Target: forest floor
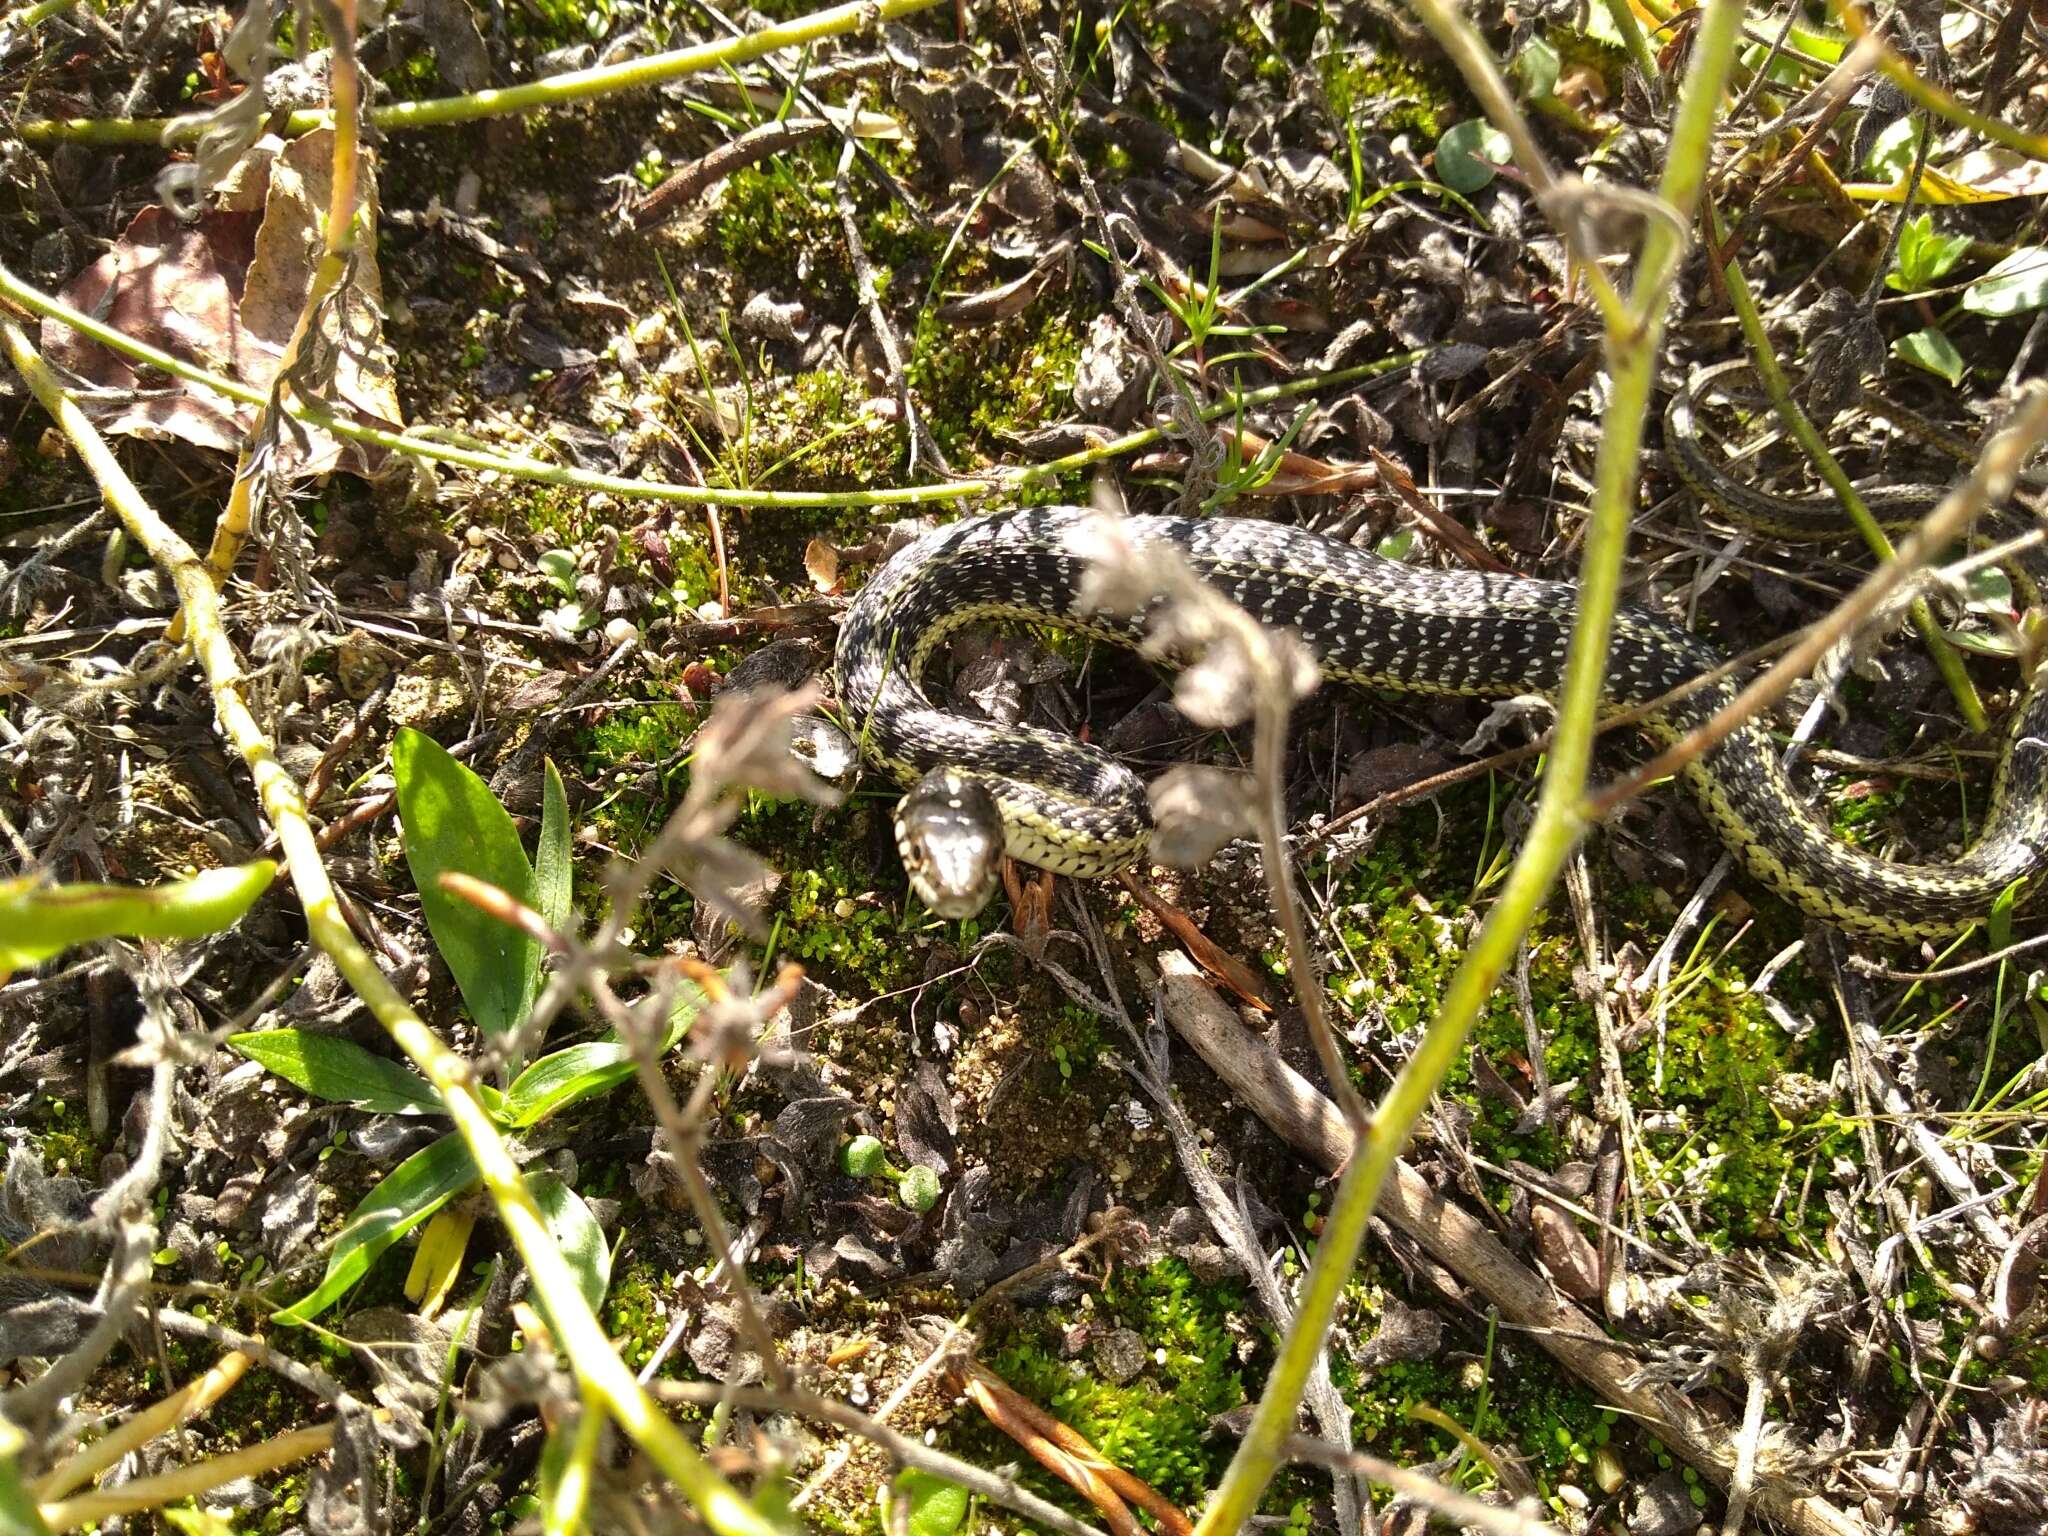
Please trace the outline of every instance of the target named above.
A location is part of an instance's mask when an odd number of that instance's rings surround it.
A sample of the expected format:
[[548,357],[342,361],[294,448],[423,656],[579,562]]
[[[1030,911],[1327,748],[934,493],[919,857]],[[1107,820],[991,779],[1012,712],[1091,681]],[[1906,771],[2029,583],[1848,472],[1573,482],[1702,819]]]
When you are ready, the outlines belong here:
[[[506,1131],[620,1354],[759,1507],[826,1530],[878,1530],[887,1484],[919,1536],[1048,1525],[903,1465],[922,1446],[1113,1532],[1129,1520],[1040,1465],[1048,1431],[1001,1409],[1003,1384],[1193,1519],[1230,1464],[1327,1216],[1333,1167],[1166,1028],[1159,984],[1191,941],[1253,1058],[1328,1091],[1253,842],[1143,885],[1065,881],[1037,919],[1006,897],[964,922],[924,911],[897,860],[892,779],[840,765],[813,801],[733,785],[713,837],[641,859],[708,769],[700,732],[718,703],[830,676],[837,619],[883,556],[923,526],[1027,503],[1194,509],[1305,524],[1414,566],[1575,578],[1612,391],[1584,269],[1549,216],[1625,275],[1700,18],[1637,5],[1483,8],[1474,18],[1564,187],[1540,198],[1429,33],[1403,10],[1337,0],[920,7],[651,85],[444,123],[402,109],[730,37],[720,13],[682,0],[413,1],[363,25],[365,233],[288,375],[293,393],[470,461],[272,420],[257,439],[253,533],[222,595],[256,721],[302,786],[349,926],[421,1017],[515,1103],[521,1065],[623,1026],[597,995],[563,1000],[542,1045],[493,1001],[419,897],[423,867],[472,868],[392,810],[426,777],[503,803],[523,847],[568,850],[560,929],[609,927],[619,1008],[666,1008],[683,959],[705,1005],[662,1063],[670,1125],[621,1059]],[[2048,1344],[2034,1276],[2048,1247],[2048,998],[2025,904],[1939,945],[1845,939],[1725,867],[1722,840],[1674,783],[1595,826],[1493,994],[1406,1154],[1414,1182],[1487,1242],[1485,1264],[1390,1214],[1344,1286],[1308,1431],[1565,1531],[1670,1536],[1721,1529],[1746,1405],[1762,1413],[1748,1523],[1845,1533],[2048,1532]],[[2,1411],[21,1428],[16,1474],[53,1528],[88,1519],[39,1479],[95,1434],[243,1350],[255,1362],[217,1404],[123,1464],[136,1477],[337,1422],[335,1451],[178,1497],[127,1529],[481,1532],[543,1519],[577,1415],[510,1241],[462,1176],[366,1246],[350,1212],[456,1140],[280,881],[232,925],[202,938],[105,940],[0,979]],[[1817,93],[1848,47],[1829,16],[1752,12],[1714,146],[1708,201],[1820,428],[1853,475],[1889,485],[1953,479],[1955,462],[1880,424],[1888,400],[1978,443],[2040,363],[2048,55],[2034,11],[1901,8],[1891,35],[1922,74],[2002,123],[2034,158],[1868,79]],[[325,103],[338,11],[273,17],[269,138],[199,154],[127,123],[240,101],[260,43],[204,8],[87,4],[0,16],[0,314],[28,287],[210,370],[269,389],[319,255],[336,135],[283,112]],[[51,419],[10,372],[0,496],[0,874],[148,885],[279,853],[272,826],[198,668],[166,638],[177,596]],[[1322,995],[1358,1092],[1378,1100],[1429,1024],[1523,842],[1541,774],[1542,709],[1323,686],[1295,709],[1283,767],[1290,854]],[[1979,825],[2032,642],[2026,586],[1991,568],[1927,594],[1993,724],[1972,732],[1930,648],[1901,623],[1765,717],[1782,739],[1817,725],[1799,781],[1836,837],[1882,856],[1942,863]],[[1656,423],[1687,371],[1746,355],[1725,279],[1694,238],[1677,280],[1621,593],[1735,655],[1819,621],[1871,564],[1855,540],[1795,545],[1734,522],[1672,472]],[[1053,630],[959,635],[934,668],[959,710],[1085,734],[1151,779],[1178,761],[1248,764],[1251,733],[1192,724],[1156,664]],[[257,411],[118,356],[44,310],[24,324],[172,531],[208,547]],[[1303,1463],[1265,1491],[1261,1518],[1296,1533],[1338,1530],[1342,1511],[1412,1530],[1425,1503]],[[1785,491],[1821,482],[1740,393],[1723,401],[1709,446],[1745,482]],[[697,1529],[643,1462],[595,1442],[594,1529]],[[1615,1342],[1589,1378],[1508,1291]],[[114,1311],[97,1356],[61,1402],[20,1395]],[[1694,1415],[1687,1447],[1641,1411],[1646,1382]],[[813,1410],[803,1392],[886,1420],[908,1451]],[[1602,779],[1647,755],[1624,729],[1600,740]],[[740,33],[804,15],[779,2],[732,18]]]

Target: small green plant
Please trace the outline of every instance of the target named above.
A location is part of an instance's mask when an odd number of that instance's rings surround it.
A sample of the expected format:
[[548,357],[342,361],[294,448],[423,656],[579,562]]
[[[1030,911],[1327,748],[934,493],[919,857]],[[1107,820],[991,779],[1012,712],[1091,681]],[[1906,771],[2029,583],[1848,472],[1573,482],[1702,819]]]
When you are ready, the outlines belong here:
[[[529,863],[510,817],[478,776],[425,735],[405,729],[392,747],[406,851],[433,937],[482,1033],[512,1050],[511,1034],[529,1016],[541,985],[541,940],[444,890],[444,873],[487,882],[533,908],[552,929],[566,924],[570,899],[569,829],[565,789],[552,761],[546,767],[538,856]],[[389,1247],[422,1223],[437,1219],[410,1288],[438,1292],[459,1268],[471,1220],[466,1205],[443,1210],[479,1183],[479,1173],[461,1136],[451,1131],[401,1163],[359,1202],[334,1243],[320,1286],[272,1319],[286,1325],[308,1322],[339,1300]],[[291,1028],[232,1035],[228,1046],[314,1096],[379,1113],[413,1115],[446,1113],[432,1085],[411,1070],[346,1040]],[[632,1077],[636,1066],[625,1042],[611,1039],[573,1044],[526,1064],[504,1090],[478,1085],[486,1110],[501,1130],[517,1134]],[[594,1308],[608,1285],[610,1254],[601,1230],[581,1198],[553,1175],[536,1172],[526,1181]],[[680,1039],[695,993],[672,1014],[662,1051]]]
[[889,1518],[893,1501],[902,1500],[906,1506],[906,1525],[910,1536],[954,1536],[968,1521],[971,1500],[968,1491],[958,1485],[922,1471],[906,1470],[890,1483],[877,1488],[878,1500],[883,1506],[883,1526],[885,1530],[896,1528]]
[[495,1041],[509,1035],[529,1016],[541,986],[542,948],[540,939],[444,889],[439,876],[450,872],[492,885],[537,912],[549,927],[558,930],[567,922],[571,895],[568,811],[559,771],[547,764],[541,830],[535,859],[529,862],[511,818],[481,779],[424,733],[403,728],[393,742],[392,757],[405,852],[432,936],[482,1034]]
[[1968,252],[1973,241],[1967,236],[1946,236],[1936,233],[1932,214],[1922,214],[1907,220],[1901,228],[1893,268],[1886,276],[1886,285],[1897,292],[1913,293],[1936,286]]
[[574,551],[558,548],[549,550],[540,557],[538,564],[541,572],[563,597],[565,602],[553,612],[552,620],[566,632],[576,633],[589,628],[598,618],[581,599],[577,585],[578,565]]
[[899,1169],[890,1164],[884,1143],[872,1136],[863,1134],[852,1138],[841,1151],[840,1163],[843,1173],[858,1179],[892,1178],[896,1180],[898,1201],[908,1209],[923,1215],[935,1205],[941,1192],[939,1177],[935,1171],[922,1165]]
[[[1212,240],[1207,280],[1200,284],[1190,283],[1186,297],[1177,297],[1148,276],[1140,275],[1140,280],[1175,317],[1187,334],[1172,348],[1172,356],[1192,351],[1199,369],[1206,374],[1208,367],[1257,355],[1243,350],[1212,358],[1206,356],[1206,344],[1211,337],[1237,338],[1276,333],[1281,327],[1220,323],[1227,304],[1220,283],[1222,209],[1219,205],[1212,223]],[[1288,274],[1309,254],[1305,247],[1254,280],[1227,301],[1233,309],[1261,287]]]

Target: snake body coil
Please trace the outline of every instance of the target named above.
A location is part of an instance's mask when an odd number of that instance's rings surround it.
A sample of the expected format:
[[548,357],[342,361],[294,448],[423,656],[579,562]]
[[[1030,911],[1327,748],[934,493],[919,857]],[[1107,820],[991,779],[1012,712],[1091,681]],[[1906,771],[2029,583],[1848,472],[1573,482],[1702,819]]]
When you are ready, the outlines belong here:
[[[993,796],[1011,857],[1077,877],[1109,874],[1143,861],[1153,823],[1145,787],[1131,771],[1099,750],[1053,732],[966,718],[934,705],[920,682],[936,645],[961,624],[995,617],[1054,623],[1132,645],[1144,626],[1079,611],[1085,524],[1099,514],[1076,508],[1032,508],[962,521],[922,537],[889,559],[860,593],[842,629],[835,663],[839,698],[866,754],[907,782],[946,768],[940,796],[958,811],[960,793]],[[1136,516],[1125,522],[1132,539],[1176,545],[1199,575],[1264,623],[1296,631],[1327,674],[1365,687],[1443,695],[1556,694],[1577,609],[1571,585],[1514,576],[1414,568],[1313,533],[1261,520]],[[1764,728],[1748,723],[1691,763],[1684,776],[1709,819],[1755,879],[1817,917],[1848,929],[1896,939],[1950,932],[1984,916],[2005,888],[2035,872],[2048,851],[2048,689],[2036,687],[2017,710],[1978,839],[1951,864],[1890,863],[1842,843],[1803,806]],[[1647,705],[1715,669],[1722,658],[1694,637],[1645,609],[1617,613],[1605,684],[1609,710]],[[1705,683],[1643,718],[1640,728],[1666,743],[1701,723],[1733,695],[1730,683]]]

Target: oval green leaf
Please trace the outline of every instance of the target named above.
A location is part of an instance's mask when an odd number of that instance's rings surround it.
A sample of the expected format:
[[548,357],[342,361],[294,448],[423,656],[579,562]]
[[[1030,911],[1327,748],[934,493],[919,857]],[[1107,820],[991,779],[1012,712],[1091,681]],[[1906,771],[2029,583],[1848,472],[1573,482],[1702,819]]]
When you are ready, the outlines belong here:
[[1892,351],[1902,359],[1945,380],[1953,386],[1960,383],[1966,371],[1966,365],[1960,353],[1943,331],[1936,327],[1928,327],[1899,338],[1892,344]]
[[335,1303],[366,1274],[375,1260],[395,1242],[480,1178],[465,1143],[452,1132],[402,1162],[358,1204],[335,1241],[322,1282],[312,1293],[272,1317],[273,1324],[295,1327],[313,1319]]
[[2024,246],[2014,250],[1965,290],[1961,302],[1964,310],[1989,317],[2004,317],[2037,309],[2048,302],[2048,247]]
[[446,1113],[434,1088],[416,1073],[353,1042],[289,1028],[234,1034],[225,1042],[232,1049],[316,1097],[354,1105],[373,1112],[397,1114]]
[[629,1048],[616,1041],[596,1041],[570,1046],[542,1057],[521,1073],[506,1092],[502,1114],[508,1126],[515,1129],[531,1126],[569,1104],[603,1092],[632,1077],[635,1071]]
[[1434,161],[1437,180],[1453,191],[1469,195],[1483,188],[1495,178],[1498,166],[1509,163],[1513,150],[1505,135],[1481,118],[1472,118],[1454,125],[1443,133],[1437,144]]
[[405,851],[434,941],[453,975],[474,1020],[485,1034],[496,1037],[524,1020],[537,994],[541,953],[538,941],[442,890],[437,879],[443,872],[458,872],[495,885],[522,902],[531,902],[534,875],[511,819],[481,779],[428,736],[409,728],[399,731],[391,750]]
[[954,1536],[966,1520],[969,1507],[969,1495],[965,1488],[922,1471],[910,1470],[898,1475],[894,1490],[897,1496],[905,1499],[909,1505],[908,1525],[911,1536]]

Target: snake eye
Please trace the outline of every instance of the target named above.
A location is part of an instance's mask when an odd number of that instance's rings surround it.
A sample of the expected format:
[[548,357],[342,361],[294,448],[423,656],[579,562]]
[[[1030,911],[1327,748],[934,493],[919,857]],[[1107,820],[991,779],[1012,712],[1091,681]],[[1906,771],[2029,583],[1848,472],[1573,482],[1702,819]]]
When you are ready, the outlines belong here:
[[951,769],[939,768],[926,773],[903,797],[896,814],[896,835],[905,870],[921,902],[934,913],[951,920],[974,916],[989,902],[999,879],[1006,838],[1000,808],[986,784]]

